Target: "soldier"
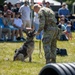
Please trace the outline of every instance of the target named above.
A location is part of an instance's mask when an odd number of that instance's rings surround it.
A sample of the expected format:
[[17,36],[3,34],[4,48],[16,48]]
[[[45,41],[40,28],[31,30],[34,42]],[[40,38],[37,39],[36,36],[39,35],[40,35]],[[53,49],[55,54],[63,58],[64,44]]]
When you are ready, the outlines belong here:
[[56,63],[56,44],[57,40],[58,28],[56,24],[57,20],[56,20],[54,12],[49,8],[45,7],[41,7],[39,4],[35,4],[33,7],[34,12],[38,13],[39,17],[40,24],[39,27],[38,31],[34,34],[38,35],[42,30],[44,30],[43,39],[42,39],[44,51],[45,54],[46,64],[51,63]]

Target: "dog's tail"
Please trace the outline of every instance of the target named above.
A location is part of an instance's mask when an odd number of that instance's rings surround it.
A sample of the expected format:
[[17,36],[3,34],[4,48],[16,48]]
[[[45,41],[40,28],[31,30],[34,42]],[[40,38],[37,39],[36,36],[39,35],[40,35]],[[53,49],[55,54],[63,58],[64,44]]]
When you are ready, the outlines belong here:
[[17,57],[19,54],[20,53],[16,52],[13,58],[13,61],[15,61]]
[[17,55],[13,57],[13,61],[15,61],[17,56]]

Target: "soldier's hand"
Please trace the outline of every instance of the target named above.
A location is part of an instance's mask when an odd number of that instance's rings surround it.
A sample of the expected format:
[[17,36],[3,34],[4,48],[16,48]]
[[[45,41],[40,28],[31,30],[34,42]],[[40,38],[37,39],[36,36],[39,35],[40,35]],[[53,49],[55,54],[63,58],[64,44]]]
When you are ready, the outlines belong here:
[[38,33],[37,31],[33,34],[38,35],[39,35],[39,31]]

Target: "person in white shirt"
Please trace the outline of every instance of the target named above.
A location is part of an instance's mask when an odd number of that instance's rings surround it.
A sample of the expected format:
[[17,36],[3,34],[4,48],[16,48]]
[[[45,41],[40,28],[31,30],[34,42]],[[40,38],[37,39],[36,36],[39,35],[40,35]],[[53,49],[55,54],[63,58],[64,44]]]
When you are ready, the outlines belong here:
[[21,18],[23,22],[23,28],[29,27],[30,29],[31,27],[31,22],[30,15],[31,11],[29,6],[28,5],[28,1],[26,1],[23,3],[25,4],[20,7],[19,11],[21,14]]
[[35,31],[37,31],[39,27],[39,20],[38,15],[35,11],[34,13],[34,18],[33,22],[34,22]]
[[[38,13],[34,12],[34,16],[33,25],[33,29],[35,29],[35,32],[38,31],[40,22],[39,23],[39,19],[38,16],[39,18]],[[36,39],[41,40],[42,39],[43,31],[44,30],[42,30],[39,35],[36,35]]]
[[17,28],[19,29],[20,40],[24,40],[23,35],[23,31],[22,33],[23,29],[23,23],[21,19],[18,17],[20,17],[20,13],[18,12],[17,11],[16,16],[14,19],[13,25]]

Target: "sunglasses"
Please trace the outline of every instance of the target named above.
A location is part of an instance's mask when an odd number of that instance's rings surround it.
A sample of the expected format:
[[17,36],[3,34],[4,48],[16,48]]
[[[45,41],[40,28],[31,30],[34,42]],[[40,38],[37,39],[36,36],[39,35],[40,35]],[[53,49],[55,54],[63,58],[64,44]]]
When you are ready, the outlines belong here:
[[65,6],[67,5],[62,5]]

